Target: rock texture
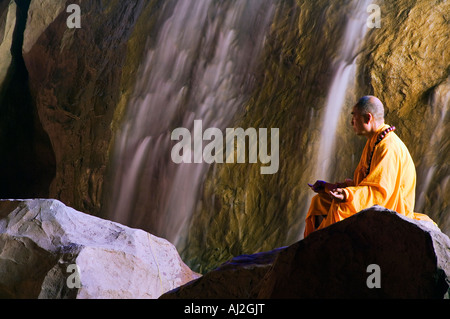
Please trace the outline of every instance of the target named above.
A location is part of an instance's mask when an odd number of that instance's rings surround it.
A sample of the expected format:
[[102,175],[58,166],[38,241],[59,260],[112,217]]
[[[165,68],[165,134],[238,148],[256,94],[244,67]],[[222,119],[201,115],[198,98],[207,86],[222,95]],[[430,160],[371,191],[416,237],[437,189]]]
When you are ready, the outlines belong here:
[[65,23],[70,13],[66,13],[67,1],[32,0],[28,12],[28,18],[24,34],[23,55],[30,81],[30,90],[40,122],[50,139],[56,162],[52,183],[48,188],[50,198],[56,198],[81,211],[97,215],[100,210],[103,191],[103,183],[109,156],[109,148],[112,137],[111,128],[116,107],[121,97],[121,84],[127,52],[127,43],[144,4],[142,0],[130,3],[122,1],[110,1],[103,3],[92,1],[78,1],[81,12],[81,28],[69,29]]
[[[259,260],[258,255],[239,259],[248,260],[249,264],[231,262],[182,287],[165,294],[160,298],[249,298],[358,298],[443,298],[450,290],[450,239],[431,223],[412,220],[378,206],[375,206],[327,228],[312,234],[307,238],[288,247],[268,253],[270,257],[255,266],[254,259]],[[374,272],[367,267],[373,264],[378,265],[380,270],[380,288],[369,288],[367,283]],[[242,276],[244,272],[252,273],[248,278]]]
[[10,52],[12,44],[14,27],[16,23],[16,6],[14,2],[3,1],[0,5],[0,88],[6,76],[12,59],[11,52]]
[[0,111],[2,115],[0,119],[0,147],[2,154],[0,161],[0,178],[2,182],[0,186],[0,198],[27,198],[31,196],[44,197],[48,196],[50,183],[54,176],[54,157],[50,141],[39,120],[29,88],[29,78],[22,52],[23,40],[27,17],[27,12],[30,1],[24,0],[16,0],[14,1],[3,1],[0,5],[0,37],[2,41],[0,45]]
[[191,271],[180,258],[174,246],[169,242],[138,229],[132,229],[121,225],[79,212],[56,200],[1,200],[0,205],[0,298],[87,298],[91,299],[112,298],[156,298],[166,292],[200,276]]

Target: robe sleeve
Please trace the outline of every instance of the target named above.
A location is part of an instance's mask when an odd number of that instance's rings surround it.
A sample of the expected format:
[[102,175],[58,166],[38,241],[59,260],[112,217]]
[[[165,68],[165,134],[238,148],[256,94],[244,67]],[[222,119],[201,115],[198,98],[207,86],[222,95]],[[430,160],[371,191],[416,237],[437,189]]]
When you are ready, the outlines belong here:
[[389,206],[395,206],[396,199],[394,195],[395,191],[399,186],[400,163],[399,152],[401,152],[394,143],[390,143],[386,137],[376,148],[372,160],[371,169],[369,175],[362,180],[357,186],[352,187],[348,187],[344,189],[347,198],[345,203],[336,203],[337,207],[334,213],[335,217],[333,222],[337,222],[373,205],[379,205],[384,207]]
[[386,201],[393,194],[394,188],[399,185],[396,185],[399,178],[398,174],[400,173],[398,168],[399,160],[398,156],[395,151],[391,148],[386,147],[386,143],[380,144],[376,149],[373,156],[371,168],[369,175],[361,181],[361,183],[357,186],[346,188],[348,199],[360,208],[363,207],[372,206],[376,204],[383,205]]

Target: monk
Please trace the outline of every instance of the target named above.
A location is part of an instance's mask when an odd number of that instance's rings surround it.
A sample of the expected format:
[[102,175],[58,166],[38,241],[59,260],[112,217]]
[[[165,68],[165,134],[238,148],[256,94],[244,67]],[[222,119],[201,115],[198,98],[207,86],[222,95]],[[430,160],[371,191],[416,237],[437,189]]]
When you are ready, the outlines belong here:
[[349,217],[364,209],[377,205],[387,208],[410,218],[434,222],[425,214],[414,213],[416,177],[415,165],[406,146],[394,132],[396,128],[385,124],[384,115],[384,107],[381,101],[373,96],[363,96],[353,108],[351,124],[356,134],[368,138],[359,163],[354,173],[353,179],[348,179],[340,183],[330,183],[323,181],[317,181],[314,185],[308,184],[318,194],[313,197],[306,219],[304,238],[313,232]]

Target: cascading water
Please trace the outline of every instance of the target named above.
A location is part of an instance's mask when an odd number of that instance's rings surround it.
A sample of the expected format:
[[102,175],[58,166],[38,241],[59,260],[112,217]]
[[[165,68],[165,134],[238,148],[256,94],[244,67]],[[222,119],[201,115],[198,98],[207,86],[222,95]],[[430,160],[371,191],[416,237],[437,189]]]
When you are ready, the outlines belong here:
[[[348,15],[348,20],[344,28],[341,46],[332,65],[334,72],[329,90],[327,96],[323,115],[320,120],[321,126],[319,143],[315,153],[316,159],[315,168],[309,177],[311,182],[319,179],[333,182],[335,165],[332,164],[336,159],[335,151],[336,149],[335,144],[338,124],[340,120],[343,107],[348,93],[353,90],[355,73],[356,75],[358,53],[367,32],[367,8],[371,1],[366,0],[364,1],[353,1],[353,9]],[[315,193],[310,192],[306,200],[308,204],[304,206],[301,216],[306,216],[310,202]],[[303,230],[299,234],[299,239],[303,239]]]
[[108,206],[110,219],[135,227],[139,227],[165,238],[177,245],[182,238],[183,230],[198,201],[198,194],[208,168],[208,164],[174,164],[171,159],[171,132],[178,127],[184,127],[193,132],[194,120],[202,120],[203,128],[216,127],[223,130],[231,121],[236,112],[242,107],[252,86],[254,72],[274,10],[275,0],[223,1],[180,1],[165,1],[156,42],[151,46],[141,66],[134,93],[127,108],[126,118],[116,137],[115,153],[112,165],[114,174],[112,182],[113,188]]
[[341,48],[334,63],[334,67],[335,71],[327,97],[324,116],[321,122],[322,126],[320,138],[319,149],[316,153],[318,157],[317,161],[318,165],[315,172],[315,178],[331,181],[335,147],[335,140],[337,127],[341,114],[342,108],[345,103],[345,98],[352,85],[357,65],[357,59],[358,51],[368,29],[366,25],[367,17],[367,8],[371,1],[354,1],[354,8],[347,23],[344,34]]
[[[430,126],[434,128],[429,142],[425,150],[422,155],[422,164],[418,168],[417,198],[415,208],[417,212],[429,214],[427,210],[444,212],[441,211],[445,206],[443,202],[442,194],[447,193],[446,189],[450,180],[450,175],[448,169],[448,159],[442,159],[440,155],[446,148],[446,139],[449,133],[447,126],[449,113],[450,99],[450,77],[444,83],[436,88],[430,98],[430,116],[428,119]],[[436,191],[441,194],[431,199]]]

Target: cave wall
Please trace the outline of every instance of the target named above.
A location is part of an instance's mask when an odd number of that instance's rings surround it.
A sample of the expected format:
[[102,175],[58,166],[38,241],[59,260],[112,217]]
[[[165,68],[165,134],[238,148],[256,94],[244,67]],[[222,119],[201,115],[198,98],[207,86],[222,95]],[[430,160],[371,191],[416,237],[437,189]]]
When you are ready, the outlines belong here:
[[49,186],[55,174],[55,161],[49,138],[43,128],[38,116],[35,102],[31,93],[29,76],[22,53],[29,1],[19,0],[15,1],[2,1],[0,8],[0,15],[2,19],[0,25],[0,37],[2,41],[0,47],[0,54],[1,58],[0,67],[0,146],[1,150],[0,163],[0,198],[10,198],[47,197],[49,193]]
[[[108,161],[108,151],[112,137],[111,128],[116,107],[120,100],[123,69],[126,59],[127,43],[139,15],[144,5],[144,1],[123,2],[119,1],[72,1],[32,0],[29,10],[23,54],[30,80],[30,89],[40,121],[51,142],[56,164],[55,176],[49,188],[49,197],[56,198],[77,209],[97,215],[100,211],[104,177]],[[66,22],[71,12],[66,12],[67,6],[73,3],[79,4],[81,11],[81,28],[68,28]]]

